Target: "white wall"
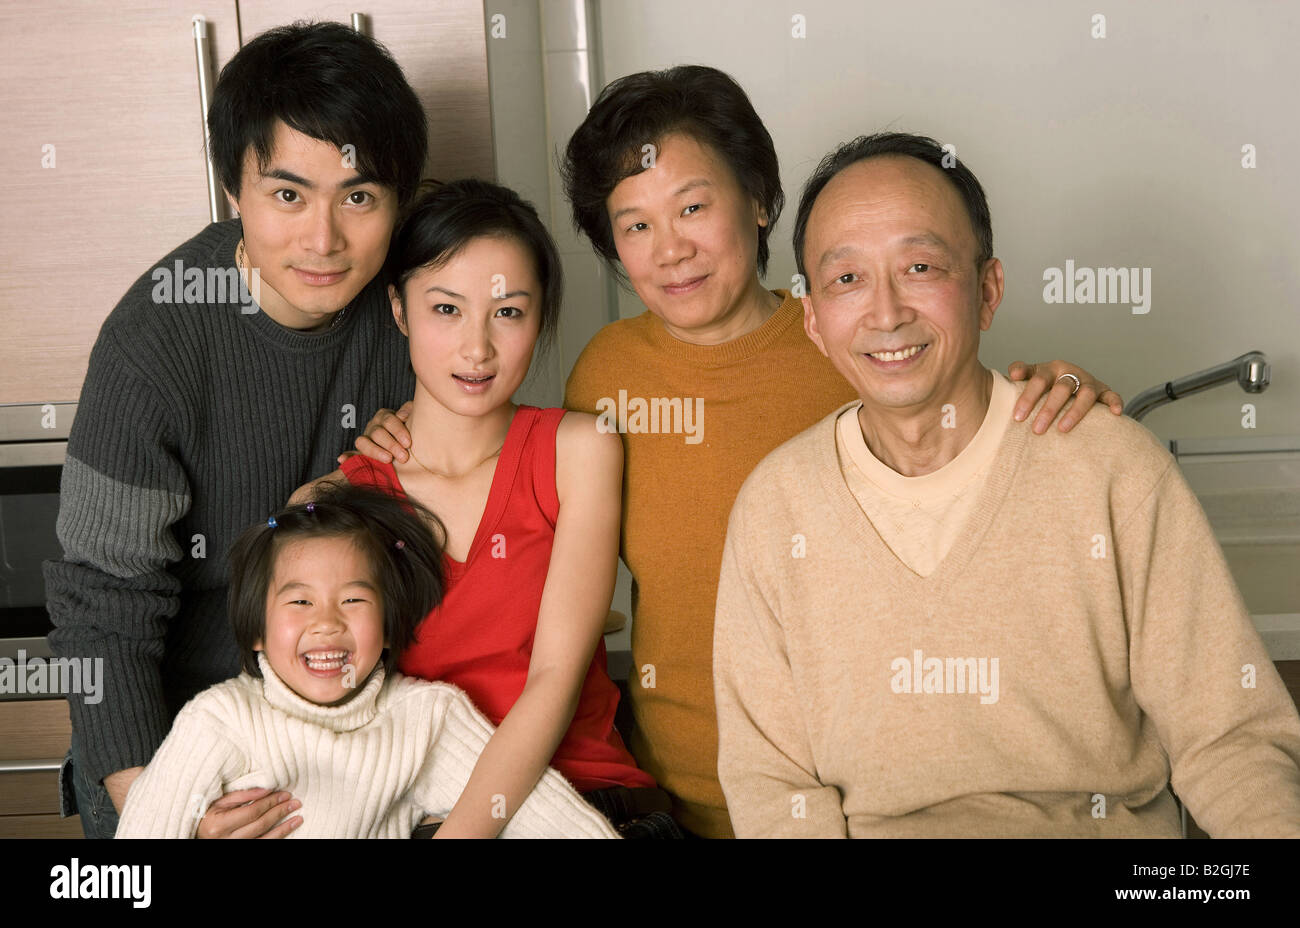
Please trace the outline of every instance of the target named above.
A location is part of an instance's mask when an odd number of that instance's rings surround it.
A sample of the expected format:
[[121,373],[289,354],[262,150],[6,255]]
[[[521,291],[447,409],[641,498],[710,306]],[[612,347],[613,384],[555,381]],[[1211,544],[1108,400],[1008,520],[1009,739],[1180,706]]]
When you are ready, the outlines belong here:
[[[1255,398],[1228,386],[1158,409],[1143,421],[1162,438],[1300,434],[1300,189],[1291,165],[1300,140],[1294,95],[1300,82],[1300,6],[1288,3],[1198,0],[1125,2],[837,2],[833,0],[655,0],[598,2],[600,67],[606,81],[641,70],[694,62],[720,68],[740,81],[772,134],[782,167],[788,207],[773,236],[768,286],[787,287],[794,269],[790,233],[802,183],[820,158],[840,141],[881,129],[918,132],[952,144],[981,180],[990,198],[996,251],[1007,269],[1007,294],[981,353],[986,365],[1002,368],[1013,359],[1069,358],[1099,375],[1130,399],[1144,388],[1260,348],[1273,363],[1273,386]],[[1068,258],[1078,266],[1152,268],[1150,313],[1135,316],[1127,305],[1045,305],[1043,270],[1063,266]],[[1241,404],[1257,404],[1257,431],[1241,431]],[[1106,38],[1092,38],[1092,15],[1106,15]],[[1242,168],[1244,144],[1257,147],[1257,168]],[[620,314],[640,313],[634,294],[621,295]],[[806,17],[806,38],[792,38],[793,15]]]

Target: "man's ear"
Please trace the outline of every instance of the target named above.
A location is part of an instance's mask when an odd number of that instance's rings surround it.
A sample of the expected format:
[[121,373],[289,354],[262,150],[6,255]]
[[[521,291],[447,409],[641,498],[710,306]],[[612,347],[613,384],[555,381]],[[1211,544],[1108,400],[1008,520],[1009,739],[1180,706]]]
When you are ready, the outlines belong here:
[[409,333],[406,326],[405,315],[401,297],[398,293],[395,286],[390,284],[388,287],[388,293],[395,321],[399,329],[405,336],[409,337]]
[[818,331],[815,313],[809,296],[800,297],[804,312],[804,328],[807,335],[818,348],[824,356],[828,356],[821,337]]
[[991,326],[994,315],[1001,302],[1004,292],[1004,271],[999,259],[991,258],[985,265],[981,278],[981,300],[979,320],[981,331],[987,331]]

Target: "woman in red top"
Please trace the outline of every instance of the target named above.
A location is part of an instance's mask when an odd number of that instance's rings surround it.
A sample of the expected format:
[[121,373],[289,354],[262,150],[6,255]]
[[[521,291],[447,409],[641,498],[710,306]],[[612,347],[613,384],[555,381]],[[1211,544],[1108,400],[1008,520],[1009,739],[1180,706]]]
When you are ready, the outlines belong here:
[[[444,524],[447,595],[417,630],[417,641],[398,661],[403,673],[459,685],[498,728],[438,836],[496,837],[550,763],[583,792],[615,787],[654,787],[654,779],[637,767],[613,725],[619,694],[606,671],[602,633],[615,583],[621,509],[622,447],[618,435],[599,431],[594,415],[515,405],[511,398],[527,374],[535,344],[554,337],[562,287],[559,254],[532,207],[507,188],[467,179],[422,194],[394,234],[387,267],[394,318],[409,341],[417,385],[407,427],[413,440],[408,461],[392,464],[354,456],[341,469],[345,479],[416,499],[434,511]],[[311,495],[309,484],[294,499]]]

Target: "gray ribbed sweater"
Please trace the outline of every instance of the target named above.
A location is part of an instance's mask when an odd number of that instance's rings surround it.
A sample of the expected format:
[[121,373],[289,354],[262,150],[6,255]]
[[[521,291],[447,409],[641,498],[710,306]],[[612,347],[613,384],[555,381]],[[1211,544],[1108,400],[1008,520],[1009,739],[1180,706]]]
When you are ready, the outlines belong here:
[[[260,311],[245,315],[239,302],[185,302],[179,285],[171,302],[154,302],[158,284],[152,268],[133,285],[106,320],[95,344],[71,434],[62,479],[58,534],[65,556],[45,564],[51,647],[60,656],[104,658],[103,699],[93,706],[69,696],[73,728],[85,748],[87,772],[94,782],[115,771],[148,763],[181,706],[196,693],[239,672],[239,661],[225,607],[229,546],[241,531],[283,505],[293,490],[311,478],[332,470],[376,408],[395,408],[414,393],[407,346],[393,322],[381,282],[373,281],[356,298],[338,327],[315,334],[287,330]],[[242,226],[233,220],[211,225],[156,264],[154,269],[231,269]]]

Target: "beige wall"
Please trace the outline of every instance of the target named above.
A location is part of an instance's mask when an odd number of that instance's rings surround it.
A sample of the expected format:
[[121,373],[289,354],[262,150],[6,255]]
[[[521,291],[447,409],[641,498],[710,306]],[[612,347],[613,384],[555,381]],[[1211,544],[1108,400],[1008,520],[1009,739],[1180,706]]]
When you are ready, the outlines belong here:
[[[1164,438],[1300,434],[1300,188],[1290,164],[1300,144],[1294,92],[1300,81],[1300,6],[1270,2],[998,2],[864,3],[830,0],[656,0],[652,3],[605,0],[599,3],[601,64],[606,81],[643,69],[698,62],[726,70],[745,87],[778,146],[788,204],[774,235],[769,287],[788,286],[794,265],[789,241],[800,188],[813,166],[832,146],[857,134],[885,129],[923,133],[952,144],[982,180],[991,200],[996,253],[1006,265],[1007,295],[984,345],[983,362],[1003,369],[1010,360],[1068,357],[1103,377],[1130,399],[1146,387],[1260,348],[1273,363],[1273,386],[1257,398],[1227,386],[1155,411],[1144,422]],[[1044,270],[1069,260],[1079,267],[1151,267],[1153,297],[1149,313],[1135,316],[1127,305],[1046,305],[1042,299]],[[1242,432],[1240,408],[1247,401],[1257,404],[1258,430]],[[1106,38],[1091,37],[1093,13],[1106,14]],[[1258,167],[1243,170],[1241,147],[1255,145]],[[792,38],[793,15],[806,16],[806,38]],[[634,295],[622,296],[623,315],[642,311]]]

